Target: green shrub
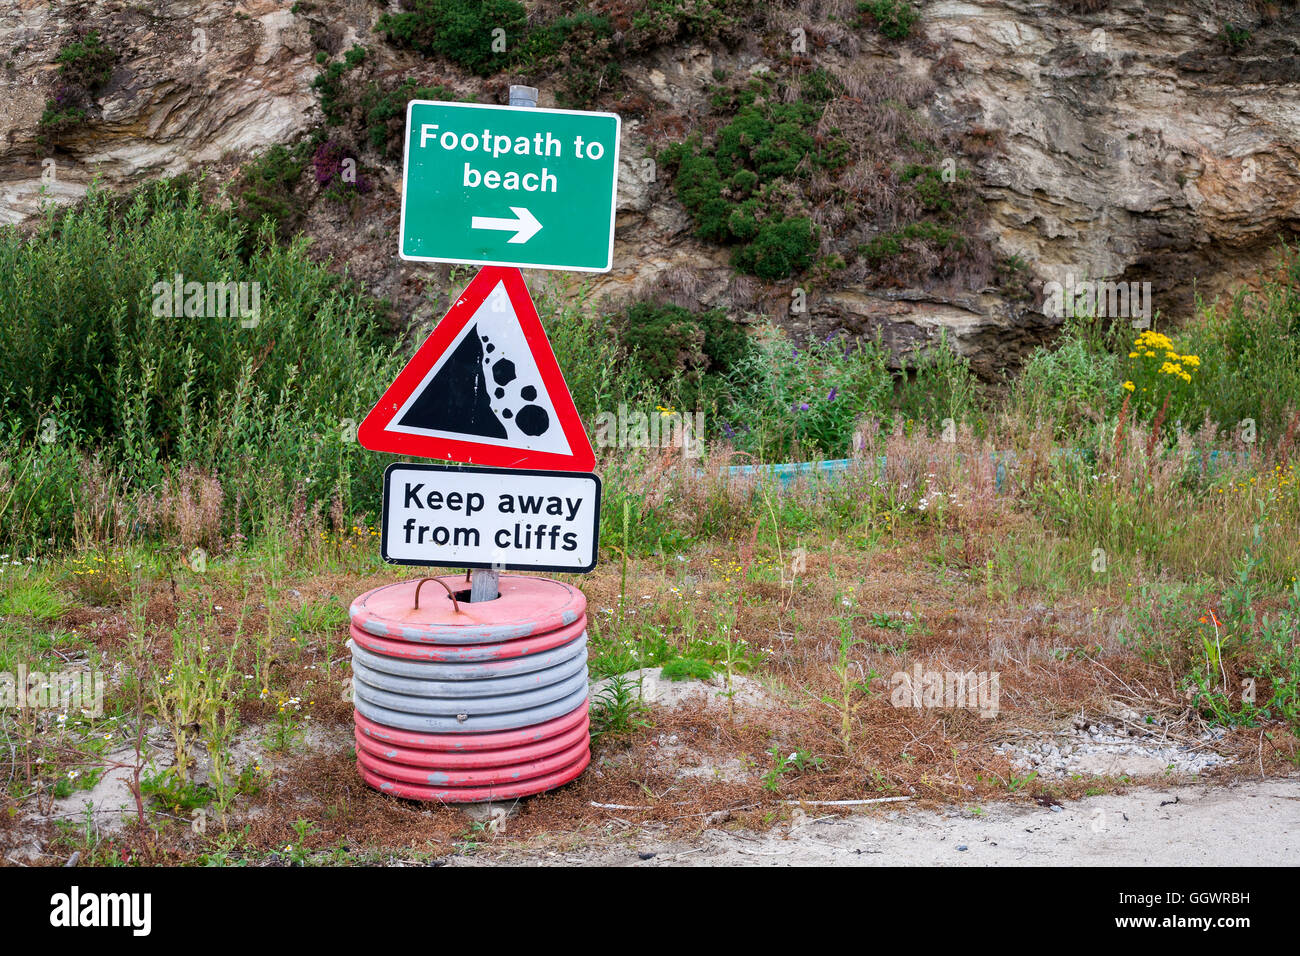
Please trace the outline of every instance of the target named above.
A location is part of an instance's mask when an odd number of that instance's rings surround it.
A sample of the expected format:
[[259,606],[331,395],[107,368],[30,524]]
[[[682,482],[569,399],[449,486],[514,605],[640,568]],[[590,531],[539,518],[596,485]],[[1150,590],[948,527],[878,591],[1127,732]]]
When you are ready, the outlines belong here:
[[695,408],[701,393],[706,383],[706,376],[724,376],[749,357],[751,348],[745,329],[731,321],[723,309],[696,313],[671,304],[637,303],[624,313],[622,340],[628,353],[648,379],[673,406],[686,409]]
[[737,364],[728,377],[729,403],[718,412],[721,433],[738,448],[762,460],[777,461],[844,457],[850,454],[855,427],[865,415],[888,418],[893,385],[886,351],[878,342],[846,341],[833,337],[796,346],[785,332],[769,327],[758,335],[749,356]]
[[[44,548],[71,538],[73,504],[84,482],[107,480],[136,494],[158,485],[180,464],[217,476],[229,507],[226,531],[249,530],[282,513],[295,498],[326,509],[337,498],[348,515],[354,499],[367,509],[376,502],[382,463],[360,449],[346,420],[360,421],[400,364],[378,321],[377,304],[307,257],[305,239],[283,247],[266,237],[244,256],[245,227],[237,215],[203,203],[200,191],[163,184],[139,191],[125,204],[95,188],[76,208],[51,213],[33,234],[0,228],[0,414],[10,425],[0,461],[0,504],[5,504],[4,538],[36,539]],[[257,282],[261,291],[258,323],[248,328],[235,318],[170,316],[157,307],[160,286],[178,274],[187,282]]]
[[108,83],[117,57],[116,52],[104,45],[97,30],[92,30],[83,38],[63,46],[56,57],[60,78],[67,83],[76,85],[93,94]]
[[844,94],[843,85],[839,79],[824,69],[819,67],[811,71],[803,77],[800,93],[802,101],[813,103],[826,104]]
[[392,90],[384,90],[376,83],[372,83],[360,97],[360,107],[364,120],[363,134],[371,145],[390,158],[401,157],[404,139],[407,105],[412,100],[456,101],[460,99],[452,90],[441,86],[431,87],[420,86],[413,79],[408,79]]
[[89,118],[87,111],[80,107],[64,104],[56,97],[47,101],[38,125],[38,137],[42,145],[49,145],[56,141],[63,134],[84,124]]
[[[759,92],[771,92],[763,82],[757,81],[735,94],[739,107],[735,117],[718,130],[715,146],[706,147],[698,135],[662,150],[659,158],[674,175],[674,191],[695,222],[697,236],[707,241],[735,245],[731,263],[739,270],[772,282],[805,270],[815,261],[820,240],[809,215],[789,215],[772,209],[784,191],[781,183],[806,177],[814,166],[832,170],[843,164],[848,144],[834,131],[819,144],[809,132],[820,120],[825,103],[805,102],[783,103],[757,99]],[[729,109],[732,100],[716,99],[715,108]]]
[[[592,104],[600,94],[616,88],[626,56],[688,39],[702,42],[738,35],[741,18],[753,10],[752,0],[649,0],[633,12],[618,12],[618,28],[610,15],[581,8],[529,24],[526,8],[513,0],[403,0],[403,10],[381,16],[376,26],[390,42],[428,54],[444,56],[469,71],[486,76],[502,70],[515,70],[538,77],[546,76],[561,105],[581,108]],[[504,46],[493,50],[493,30],[504,29]]]
[[[344,105],[344,76],[359,67],[365,61],[366,51],[364,47],[354,44],[345,54],[342,60],[338,60],[328,63],[312,82],[312,87],[319,95],[322,111],[328,124],[337,125],[342,122]],[[328,57],[323,51],[318,54],[318,62],[324,64]]]
[[553,73],[557,81],[556,98],[562,106],[579,107],[591,104],[601,92],[612,88],[622,73],[613,48],[614,29],[609,19],[586,10],[581,10],[571,15],[564,16],[530,29],[513,52],[511,60],[522,69],[535,73]]
[[580,415],[590,427],[600,413],[616,409],[621,401],[630,405],[654,399],[648,393],[654,390],[636,358],[628,355],[624,347],[625,322],[620,318],[591,307],[582,296],[575,301],[564,301],[548,295],[534,297],[553,350]]
[[934,278],[953,274],[965,256],[981,251],[981,246],[954,228],[930,221],[923,220],[877,236],[857,247],[859,254],[873,269],[875,282],[905,288]]
[[1011,387],[1007,408],[1012,418],[1031,427],[1040,424],[1051,427],[1056,440],[1075,442],[1117,410],[1120,399],[1120,364],[1117,356],[1086,333],[1080,323],[1071,323],[1052,347],[1040,347],[1033,352]]
[[959,251],[965,244],[964,237],[951,228],[927,221],[909,224],[901,229],[877,236],[859,248],[859,252],[875,266],[886,260],[903,255],[906,251],[908,243],[914,241],[942,249]]
[[732,265],[739,270],[772,281],[804,271],[811,266],[816,256],[819,244],[817,232],[807,216],[788,219],[770,219],[759,224],[751,242],[733,251]]
[[723,39],[736,33],[740,27],[742,17],[750,6],[750,0],[646,0],[631,16],[628,43],[633,50],[641,50],[689,39],[705,42],[716,39]]
[[903,40],[910,36],[915,25],[919,18],[919,14],[908,0],[861,0],[856,7],[882,35],[890,39]]
[[1224,24],[1217,37],[1231,52],[1238,52],[1250,45],[1253,40],[1252,32],[1248,28],[1238,27],[1232,24]]
[[357,142],[366,141],[389,159],[399,157],[403,147],[407,103],[413,99],[455,101],[461,98],[452,90],[441,86],[427,87],[410,78],[404,79],[394,87],[386,88],[373,79],[367,84],[348,79],[365,63],[367,53],[364,47],[354,44],[341,60],[330,61],[324,52],[318,53],[318,62],[325,66],[312,83],[320,98],[321,106],[327,125],[350,127]]
[[953,213],[957,208],[957,202],[954,194],[970,177],[969,170],[957,170],[953,182],[944,182],[942,171],[934,167],[910,163],[905,169],[901,177],[904,182],[909,183],[922,207],[926,212],[937,213]]
[[97,93],[109,81],[117,54],[102,43],[98,31],[92,30],[84,38],[65,44],[55,58],[58,68],[58,81],[53,97],[47,99],[37,127],[37,141],[47,147],[53,145],[61,135],[86,123],[90,117],[89,110]]
[[53,400],[27,420],[10,414],[0,405],[8,424],[0,457],[0,514],[4,519],[0,529],[0,539],[7,550],[34,552],[47,549],[52,539],[65,539],[73,528],[80,488],[87,471],[75,432],[71,428],[60,402]]
[[[375,29],[384,33],[391,43],[410,47],[426,54],[439,55],[476,74],[486,76],[511,64],[514,45],[523,43],[527,29],[527,10],[517,0],[404,0],[402,12],[385,14],[378,19]],[[493,51],[493,30],[504,30],[505,51]]]
[[270,219],[277,237],[282,240],[290,238],[303,217],[305,210],[304,201],[295,194],[309,160],[312,144],[311,140],[303,140],[291,148],[277,143],[248,163],[243,169],[234,186],[236,214],[247,227],[245,235],[251,238],[265,219]]
[[955,351],[944,329],[940,331],[939,342],[902,361],[902,375],[895,403],[899,414],[936,432],[942,429],[945,419],[952,419],[954,423],[968,423],[982,428],[984,423],[977,418],[980,409],[978,381],[970,368],[969,360]]
[[799,167],[814,151],[815,143],[810,130],[820,117],[821,109],[806,103],[781,104],[764,103],[745,107],[728,123],[719,130],[714,154],[722,176],[729,176],[741,169],[752,169],[761,181],[795,176]]
[[1279,250],[1277,267],[1262,274],[1257,291],[1239,291],[1229,302],[1203,307],[1175,338],[1179,351],[1198,356],[1183,407],[1171,410],[1170,420],[1181,417],[1185,425],[1195,427],[1205,416],[1227,429],[1246,419],[1253,419],[1262,438],[1275,441],[1289,427],[1292,414],[1300,410],[1300,250],[1283,244]]

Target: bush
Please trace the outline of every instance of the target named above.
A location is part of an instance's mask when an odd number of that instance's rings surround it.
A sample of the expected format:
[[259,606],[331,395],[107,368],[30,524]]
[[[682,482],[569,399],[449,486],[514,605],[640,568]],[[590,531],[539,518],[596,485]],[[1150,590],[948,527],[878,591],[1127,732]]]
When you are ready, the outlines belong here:
[[842,341],[833,337],[796,346],[784,332],[771,328],[763,330],[748,358],[738,363],[728,378],[730,402],[722,411],[721,432],[738,448],[763,460],[788,461],[819,457],[834,458],[850,455],[855,427],[864,416],[888,417],[893,384],[886,351],[878,342]]
[[940,249],[962,249],[965,238],[952,229],[929,221],[908,224],[902,229],[876,236],[858,250],[872,265],[878,265],[886,260],[904,255],[908,250],[909,243],[918,242]]
[[59,79],[53,96],[47,100],[37,128],[38,140],[42,145],[51,146],[63,134],[87,122],[96,94],[109,81],[117,54],[101,42],[98,31],[92,30],[83,38],[64,45],[56,57]]
[[942,171],[934,167],[910,163],[904,170],[901,179],[910,184],[919,203],[926,212],[944,214],[954,213],[958,207],[956,194],[970,179],[970,172],[964,169],[956,171],[953,181],[945,183]]
[[1231,52],[1239,52],[1251,44],[1253,36],[1249,29],[1225,23],[1216,38]]
[[326,64],[327,56],[323,51],[317,54],[317,61],[326,67],[313,81],[311,85],[320,97],[321,107],[327,123],[337,125],[342,122],[345,107],[344,76],[361,66],[366,57],[366,49],[355,43],[345,54],[342,60],[333,61]]
[[579,11],[573,15],[561,17],[531,29],[515,49],[511,58],[520,68],[533,72],[555,72],[558,80],[557,99],[562,106],[580,107],[591,104],[601,92],[612,87],[622,73],[613,48],[614,29],[608,18],[586,11]]
[[767,220],[760,224],[751,242],[733,252],[732,265],[739,270],[772,281],[804,271],[810,267],[815,259],[819,244],[817,233],[808,217]]
[[265,219],[271,220],[276,237],[284,241],[291,236],[302,219],[305,211],[304,203],[295,193],[309,160],[311,142],[305,139],[292,148],[277,144],[246,164],[233,187],[237,199],[235,213],[246,225],[245,236],[251,239]]
[[882,35],[890,39],[902,40],[911,35],[913,27],[919,18],[919,14],[907,0],[861,0],[856,7]]
[[929,221],[919,221],[889,233],[879,235],[858,247],[858,252],[875,270],[878,283],[900,287],[909,286],[933,277],[953,274],[958,264],[957,254],[967,249],[969,240],[955,229]]
[[[392,43],[412,48],[426,54],[442,56],[483,77],[502,70],[515,70],[536,76],[548,75],[561,105],[581,108],[591,105],[601,93],[614,89],[621,75],[621,63],[630,55],[688,38],[704,41],[737,33],[740,15],[752,9],[749,0],[651,0],[632,12],[616,7],[607,15],[580,8],[545,21],[529,23],[525,6],[512,0],[404,0],[402,12],[383,14],[376,26]],[[493,50],[493,30],[504,29],[504,49]]]
[[637,403],[650,397],[646,393],[653,390],[635,358],[628,356],[623,345],[624,324],[619,318],[589,307],[585,300],[562,302],[550,296],[536,296],[536,303],[553,350],[580,415],[589,428],[600,413],[616,409],[620,402]]
[[1227,303],[1200,308],[1196,317],[1175,337],[1177,353],[1197,355],[1198,363],[1190,371],[1191,381],[1180,404],[1171,408],[1170,421],[1180,417],[1186,425],[1195,426],[1206,416],[1227,429],[1246,419],[1253,419],[1262,437],[1276,438],[1290,426],[1292,413],[1300,409],[1300,250],[1283,244],[1279,250],[1277,267],[1261,275],[1258,291],[1241,291]]
[[[740,107],[734,118],[719,129],[714,147],[707,148],[699,135],[661,151],[660,160],[673,172],[675,193],[695,222],[697,235],[706,241],[736,245],[731,262],[736,269],[772,282],[808,269],[815,260],[820,240],[809,216],[772,211],[784,195],[783,182],[806,177],[814,166],[833,170],[843,163],[848,145],[835,134],[818,143],[809,132],[820,120],[825,104],[812,102],[783,103],[757,100],[758,93],[770,90],[759,80],[739,93]],[[714,103],[720,109],[730,108],[730,101]]]
[[372,187],[367,177],[357,171],[357,157],[341,143],[332,139],[324,141],[315,151],[311,159],[315,183],[324,190],[323,195],[335,201],[349,204],[359,195],[369,193]]
[[748,358],[751,348],[745,329],[731,321],[722,309],[696,313],[671,304],[637,303],[627,310],[623,317],[622,340],[627,351],[652,386],[659,389],[659,397],[668,399],[673,406],[688,409],[695,408],[702,392],[716,394],[718,377],[724,376]]
[[363,136],[386,157],[396,158],[402,155],[405,132],[407,104],[412,100],[456,101],[460,99],[452,90],[440,86],[422,87],[413,80],[407,79],[392,90],[385,90],[373,81],[359,99],[359,108],[364,119]]
[[108,83],[117,54],[102,42],[97,30],[91,30],[84,38],[65,45],[56,56],[60,77],[64,82],[78,86],[93,94]]
[[978,420],[979,404],[978,382],[970,368],[969,360],[956,352],[949,341],[945,330],[941,330],[938,343],[903,361],[902,374],[896,404],[899,414],[930,429],[941,430],[945,419],[952,419],[954,423],[966,423],[983,427],[984,423]]
[[646,0],[631,17],[628,42],[631,49],[638,50],[674,43],[679,40],[695,40],[705,42],[716,39],[724,39],[738,32],[741,17],[748,5],[748,0]]
[[[0,229],[0,414],[11,424],[0,467],[0,501],[9,500],[2,536],[39,536],[43,546],[68,540],[73,531],[70,501],[93,480],[118,497],[162,487],[180,462],[218,477],[229,507],[227,531],[249,530],[285,513],[285,503],[301,497],[304,508],[377,504],[381,462],[360,449],[346,420],[359,421],[400,364],[382,334],[374,303],[307,257],[305,240],[281,247],[268,235],[244,258],[245,227],[237,215],[204,205],[197,186],[184,191],[165,184],[141,190],[124,206],[96,188],[78,207],[51,215],[30,237],[12,228]],[[186,282],[256,282],[260,289],[259,321],[251,328],[233,318],[158,315],[159,287],[180,273]]]
[[1094,429],[1118,409],[1120,398],[1120,364],[1116,355],[1087,334],[1081,324],[1076,323],[1069,326],[1052,348],[1040,347],[1033,352],[1011,387],[1008,408],[1013,419],[1032,428],[1040,424],[1051,427],[1056,440],[1077,442],[1089,428]]
[[[426,54],[442,56],[478,75],[487,76],[510,64],[513,47],[523,41],[527,28],[527,10],[515,0],[403,0],[403,12],[383,14],[374,28],[384,33],[389,42],[410,47]],[[499,28],[504,31],[506,46],[504,53],[493,51],[494,31]]]

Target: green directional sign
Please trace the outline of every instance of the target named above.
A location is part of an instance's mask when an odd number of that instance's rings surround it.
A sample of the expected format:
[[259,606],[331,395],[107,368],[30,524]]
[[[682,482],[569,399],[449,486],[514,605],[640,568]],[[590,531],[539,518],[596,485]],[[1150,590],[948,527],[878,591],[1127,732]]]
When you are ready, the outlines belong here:
[[620,119],[616,114],[413,100],[408,104],[399,252],[402,259],[546,269],[603,272],[611,269],[618,162]]

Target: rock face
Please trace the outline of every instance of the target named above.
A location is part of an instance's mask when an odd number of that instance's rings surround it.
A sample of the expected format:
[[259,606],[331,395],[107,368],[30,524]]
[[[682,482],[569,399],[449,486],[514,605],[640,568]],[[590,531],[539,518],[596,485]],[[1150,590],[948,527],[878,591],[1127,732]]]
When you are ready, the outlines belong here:
[[[36,213],[43,192],[57,200],[80,197],[94,177],[113,187],[130,187],[148,178],[180,173],[220,161],[224,157],[288,140],[320,119],[310,83],[316,72],[307,25],[276,0],[172,0],[166,3],[132,4],[117,2],[48,3],[43,0],[15,0],[0,13],[0,48],[10,58],[0,76],[7,108],[0,122],[0,223],[16,223]],[[101,91],[92,123],[63,134],[54,145],[40,143],[38,123],[59,79],[53,61],[63,41],[75,31],[90,29],[110,38],[118,56],[109,81]]]
[[[762,311],[797,329],[879,334],[899,356],[946,333],[985,375],[1018,362],[1058,324],[1040,311],[1041,283],[1109,279],[1151,283],[1154,309],[1175,322],[1188,314],[1195,291],[1213,296],[1249,279],[1278,239],[1300,233],[1300,8],[1286,4],[1185,0],[995,0],[978,3],[941,0],[921,5],[923,38],[902,45],[841,26],[854,5],[807,0],[773,24],[804,24],[821,39],[813,58],[831,70],[884,70],[933,84],[928,119],[942,129],[985,135],[990,148],[964,159],[978,184],[994,249],[1024,265],[1017,287],[887,289],[826,277],[805,281],[806,311],[791,310],[795,281],[768,286],[730,270],[727,250],[694,239],[691,220],[648,156],[673,137],[634,118],[625,123],[615,271],[590,283],[599,295],[617,300],[656,294],[693,307],[726,306],[739,318]],[[270,144],[287,142],[320,124],[314,53],[363,41],[393,76],[422,67],[413,56],[387,48],[371,30],[382,8],[364,0],[324,0],[291,8],[279,0],[174,0],[134,4],[115,0],[10,0],[0,12],[0,224],[22,223],[45,202],[75,200],[95,177],[113,188],[129,188],[148,178],[199,169],[227,170]],[[387,236],[396,226],[400,167],[374,156],[370,166],[382,184],[360,229],[327,214],[307,216],[319,246],[412,313],[433,270],[399,262]],[[714,68],[756,72],[777,60],[758,38],[735,49],[674,46],[624,64],[630,94],[682,111],[706,102]],[[60,81],[54,57],[71,35],[93,28],[111,39],[118,58],[84,125],[42,143],[40,117]],[[444,80],[491,102],[503,83],[486,84],[448,69]]]
[[[936,2],[925,9],[929,38],[961,58],[964,67],[937,96],[936,116],[977,110],[979,123],[1001,131],[1002,150],[980,169],[1000,247],[1032,263],[1039,277],[1064,282],[1067,276],[1152,281],[1156,308],[1175,317],[1191,305],[1193,276],[1202,292],[1219,293],[1252,273],[1279,238],[1300,230],[1300,12],[1293,6],[1198,2],[1129,2],[1050,4],[1028,0],[1004,0],[988,4]],[[1226,24],[1253,24],[1238,50],[1218,35]],[[1058,7],[1103,7],[1092,13],[1061,14]]]

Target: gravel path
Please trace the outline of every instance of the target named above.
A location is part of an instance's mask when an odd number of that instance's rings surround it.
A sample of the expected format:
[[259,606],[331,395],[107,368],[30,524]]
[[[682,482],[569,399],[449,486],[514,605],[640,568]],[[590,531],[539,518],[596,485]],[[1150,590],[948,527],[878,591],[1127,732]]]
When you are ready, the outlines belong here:
[[626,831],[607,844],[566,851],[503,852],[456,860],[459,865],[506,863],[661,866],[666,865],[924,865],[928,866],[1101,865],[1213,866],[1218,865],[1294,865],[1300,858],[1300,777],[1224,786],[1181,786],[1094,797],[1054,808],[1017,804],[990,804],[977,815],[964,810],[946,813],[890,810],[825,818],[810,814],[763,833],[708,830],[692,841],[662,841],[649,831]]

